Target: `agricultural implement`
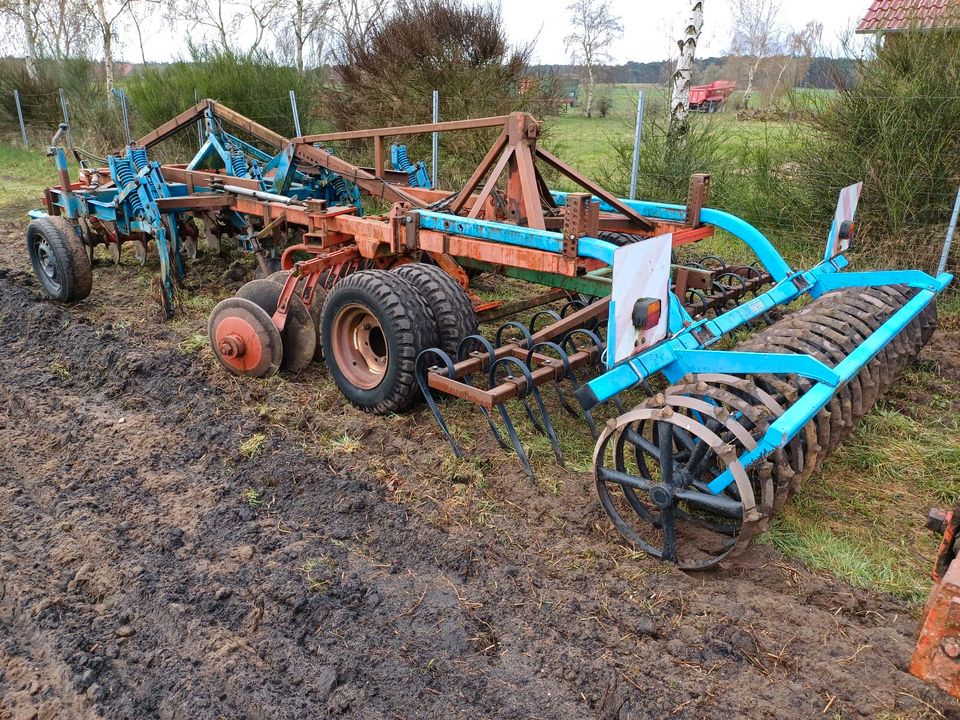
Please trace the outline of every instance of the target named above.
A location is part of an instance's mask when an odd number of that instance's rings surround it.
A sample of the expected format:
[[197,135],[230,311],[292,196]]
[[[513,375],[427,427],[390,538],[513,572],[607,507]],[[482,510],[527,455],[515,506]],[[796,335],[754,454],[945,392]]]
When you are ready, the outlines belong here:
[[[510,410],[519,407],[563,464],[563,451],[549,411],[557,408],[583,420],[596,439],[593,471],[602,506],[619,532],[651,555],[689,569],[704,568],[740,553],[821,464],[929,338],[936,324],[934,299],[952,279],[916,271],[845,272],[860,186],[842,192],[822,262],[807,270],[793,270],[761,232],[734,215],[707,206],[709,176],[694,175],[685,206],[619,199],[538,145],[540,123],[525,113],[482,119],[347,132],[286,139],[207,100],[145,137],[121,157],[129,156],[205,116],[208,126],[226,123],[280,152],[260,162],[256,187],[241,185],[230,162],[212,172],[177,166],[150,166],[137,176],[162,175],[171,193],[151,200],[173,228],[202,216],[205,230],[224,227],[253,249],[269,237],[280,269],[243,287],[211,312],[208,331],[215,358],[232,373],[265,378],[282,369],[296,373],[322,355],[339,390],[355,406],[378,415],[406,410],[421,394],[458,456],[462,451],[442,412],[441,394],[475,403],[501,446],[515,451],[528,476],[535,472]],[[397,182],[386,175],[384,140],[423,133],[481,129],[497,134],[492,146],[461,189],[452,192],[421,186],[408,165]],[[493,272],[550,287],[534,299],[509,303],[482,303],[469,295],[469,273]],[[757,259],[752,265],[733,265],[713,256],[678,264],[673,249],[708,238],[720,229],[745,245]],[[373,168],[356,167],[319,146],[334,141],[374,141]],[[68,186],[48,192],[48,211],[74,218]],[[488,338],[478,333],[478,322],[532,311],[529,324],[509,319]],[[384,199],[390,210],[363,215],[358,194]],[[578,191],[551,191],[541,170],[544,166]],[[350,191],[347,200],[315,197],[340,179]],[[731,335],[755,331],[732,348]],[[780,318],[788,304],[804,304]]]
[[942,538],[931,576],[935,585],[929,596],[925,607],[917,643],[909,668],[912,674],[960,699],[960,560],[958,556],[960,552],[960,503],[951,510],[931,509],[927,518],[927,527]]

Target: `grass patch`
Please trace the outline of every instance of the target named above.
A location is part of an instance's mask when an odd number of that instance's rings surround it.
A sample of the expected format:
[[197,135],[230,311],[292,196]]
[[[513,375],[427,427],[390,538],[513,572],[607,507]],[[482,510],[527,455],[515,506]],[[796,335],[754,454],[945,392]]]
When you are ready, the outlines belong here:
[[345,432],[338,437],[331,440],[330,443],[331,448],[338,452],[350,455],[352,455],[362,448],[362,438],[355,438]]
[[[47,186],[56,182],[56,175],[52,160],[36,149],[30,149],[8,144],[0,144],[0,212],[25,211],[33,207],[41,207],[43,190]],[[76,174],[75,163],[70,163],[71,178]]]
[[241,457],[248,460],[258,455],[263,449],[266,439],[266,435],[262,433],[254,433],[241,444],[239,450]]
[[179,343],[179,348],[183,354],[187,355],[194,354],[200,351],[208,345],[208,337],[206,333],[198,331],[191,334],[185,339]]
[[932,396],[921,406],[907,405],[933,382],[943,383],[941,377],[930,378],[937,368],[920,363],[899,378],[895,397],[883,402],[867,416],[826,462],[819,478],[815,477],[785,510],[762,540],[815,569],[830,572],[859,587],[884,591],[918,605],[923,602],[929,589],[929,574],[939,540],[924,527],[924,514],[929,507],[952,505],[960,490],[960,430],[949,403]]
[[256,509],[261,507],[266,503],[261,492],[251,487],[247,487],[241,494],[243,501],[252,508]]

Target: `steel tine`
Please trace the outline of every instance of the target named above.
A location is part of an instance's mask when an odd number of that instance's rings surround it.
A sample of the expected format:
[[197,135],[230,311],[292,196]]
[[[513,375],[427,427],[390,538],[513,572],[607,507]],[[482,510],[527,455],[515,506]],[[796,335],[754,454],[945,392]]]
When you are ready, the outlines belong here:
[[444,364],[448,377],[454,377],[453,361],[444,351],[438,348],[431,348],[420,352],[415,362],[415,376],[427,404],[438,424],[450,443],[456,456],[462,458],[463,454],[459,446],[453,437],[439,409],[427,380],[427,374],[429,367],[426,363],[426,358],[432,355],[440,359]]
[[[563,365],[563,373],[559,378],[555,377],[553,383],[558,399],[562,407],[573,417],[578,417],[581,415],[580,411],[571,404],[565,396],[560,385],[560,381],[574,376],[570,365],[568,353],[558,344],[550,341],[543,341],[536,344],[529,349],[526,360],[528,367],[532,369],[532,355],[540,348],[546,348],[552,351],[558,355],[558,359]],[[575,383],[574,390],[577,389]]]
[[544,435],[547,431],[537,418],[533,410],[529,404],[528,398],[526,396],[520,400],[531,423],[535,428],[538,431]]
[[543,430],[550,440],[554,451],[557,462],[561,467],[565,466],[559,442],[540,393],[537,388],[533,388],[532,393],[539,409],[543,423]]
[[535,475],[532,469],[527,456],[517,435],[504,404],[500,403],[498,407],[500,414],[506,428],[514,449],[520,460],[528,477],[535,480]]
[[[526,396],[535,390],[529,368],[517,358],[512,356],[505,356],[494,361],[491,365],[488,372],[488,382],[490,387],[497,385],[496,374],[499,367],[503,366],[508,380],[515,377],[508,366],[513,366],[522,374],[525,381],[525,385],[521,392],[520,398],[532,420],[532,412],[526,401]],[[498,408],[514,448],[521,460],[527,473],[531,478],[535,477],[526,454],[519,439],[504,403],[499,403]],[[542,400],[537,392],[535,397],[542,407]],[[542,431],[546,432],[546,426]]]
[[[481,347],[486,354],[490,365],[496,360],[494,347],[487,338],[481,335],[475,334],[463,338],[458,344],[456,358],[456,362],[462,362],[468,355],[475,354],[470,351],[470,346],[475,345]],[[497,428],[492,416],[486,408],[479,408],[487,422],[489,427],[499,446],[503,449],[510,449],[510,445],[505,441]],[[475,387],[471,373],[460,378],[462,383]]]
[[554,321],[558,322],[563,319],[560,314],[551,309],[546,309],[537,312],[532,316],[528,326],[531,332],[536,332],[537,330],[536,324],[539,318],[543,317],[547,317]]

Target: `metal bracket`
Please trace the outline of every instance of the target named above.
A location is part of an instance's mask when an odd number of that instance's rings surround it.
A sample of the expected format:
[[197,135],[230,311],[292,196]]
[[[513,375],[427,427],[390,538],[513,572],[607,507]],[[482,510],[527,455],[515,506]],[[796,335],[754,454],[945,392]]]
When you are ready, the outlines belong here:
[[696,173],[691,176],[688,190],[686,212],[686,223],[690,226],[695,228],[701,226],[700,212],[707,204],[709,195],[710,175],[705,173]]
[[563,254],[570,257],[577,257],[578,239],[585,236],[594,237],[599,233],[599,203],[594,201],[590,193],[570,193],[567,197],[564,215],[562,232],[563,238]]

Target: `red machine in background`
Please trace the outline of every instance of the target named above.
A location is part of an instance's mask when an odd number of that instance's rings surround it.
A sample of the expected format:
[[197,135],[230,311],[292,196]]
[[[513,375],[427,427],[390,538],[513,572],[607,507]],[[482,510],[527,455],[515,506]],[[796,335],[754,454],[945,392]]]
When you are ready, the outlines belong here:
[[736,88],[736,81],[719,80],[707,85],[695,86],[691,88],[689,98],[689,110],[693,112],[712,113],[720,111],[724,102],[733,92]]

